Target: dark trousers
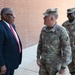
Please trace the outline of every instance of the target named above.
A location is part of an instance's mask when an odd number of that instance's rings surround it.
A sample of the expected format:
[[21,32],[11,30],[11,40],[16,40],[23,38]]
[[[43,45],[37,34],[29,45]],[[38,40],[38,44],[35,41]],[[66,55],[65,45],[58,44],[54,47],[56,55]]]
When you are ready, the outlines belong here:
[[14,70],[7,70],[5,74],[6,75],[14,75]]

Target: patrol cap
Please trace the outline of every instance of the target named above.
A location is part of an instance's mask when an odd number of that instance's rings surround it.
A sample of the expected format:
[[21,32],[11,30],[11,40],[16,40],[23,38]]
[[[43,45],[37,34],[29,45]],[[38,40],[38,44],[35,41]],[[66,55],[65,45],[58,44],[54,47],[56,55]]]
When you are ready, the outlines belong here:
[[57,13],[57,8],[49,8],[51,9],[47,9],[45,13],[43,13],[44,16],[48,16],[52,13],[58,14]]
[[71,13],[75,12],[75,8],[69,8],[71,9],[67,9],[67,13]]

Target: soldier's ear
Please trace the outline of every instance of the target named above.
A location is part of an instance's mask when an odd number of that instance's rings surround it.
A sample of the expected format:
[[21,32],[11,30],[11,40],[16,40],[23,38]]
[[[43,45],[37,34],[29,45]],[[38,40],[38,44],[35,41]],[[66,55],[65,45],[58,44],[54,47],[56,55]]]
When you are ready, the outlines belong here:
[[52,21],[54,19],[52,15],[50,19]]

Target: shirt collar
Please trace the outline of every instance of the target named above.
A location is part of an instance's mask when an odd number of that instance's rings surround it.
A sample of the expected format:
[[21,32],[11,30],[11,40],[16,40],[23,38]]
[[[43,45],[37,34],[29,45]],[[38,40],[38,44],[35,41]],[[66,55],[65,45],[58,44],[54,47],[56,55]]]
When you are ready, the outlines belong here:
[[9,28],[10,28],[9,22],[8,24],[7,22],[3,20]]

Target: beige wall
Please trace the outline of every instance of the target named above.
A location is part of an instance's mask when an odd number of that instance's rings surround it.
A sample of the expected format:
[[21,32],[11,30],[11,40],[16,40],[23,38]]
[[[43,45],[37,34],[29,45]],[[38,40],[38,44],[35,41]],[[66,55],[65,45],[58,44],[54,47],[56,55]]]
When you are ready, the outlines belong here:
[[43,17],[42,13],[48,8],[52,8],[57,7],[59,12],[57,13],[59,13],[59,17],[58,20],[57,20],[60,25],[67,19],[66,16],[66,9],[68,8],[75,7],[75,0],[0,0],[0,9],[2,9],[4,7],[9,7],[13,8],[16,16],[15,23],[16,27],[21,39],[23,44],[23,48],[26,48],[27,47],[38,43],[38,39],[39,37],[40,31],[43,25]]

